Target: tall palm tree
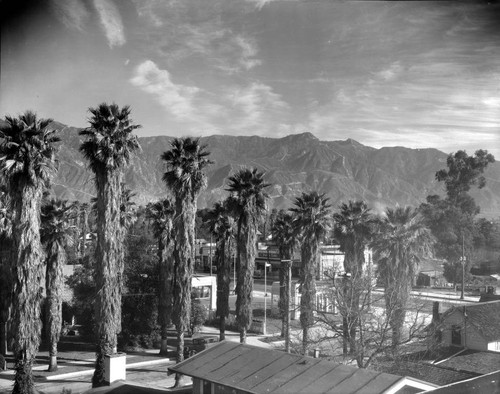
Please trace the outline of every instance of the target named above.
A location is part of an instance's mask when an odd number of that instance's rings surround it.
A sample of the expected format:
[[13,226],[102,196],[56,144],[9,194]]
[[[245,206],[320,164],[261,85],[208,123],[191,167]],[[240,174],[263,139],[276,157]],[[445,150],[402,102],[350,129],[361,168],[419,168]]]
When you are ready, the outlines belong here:
[[323,194],[314,191],[309,193],[304,193],[294,201],[294,207],[289,210],[294,214],[294,225],[300,235],[301,247],[301,283],[300,320],[303,332],[302,345],[303,354],[306,354],[309,341],[309,329],[314,323],[314,313],[316,290],[315,280],[320,259],[320,243],[331,226],[331,222],[330,218],[331,214],[328,198]]
[[[8,323],[11,317],[12,297],[13,288],[12,281],[12,262],[14,258],[12,245],[12,217],[8,200],[7,189],[3,183],[0,186],[0,355],[7,355],[7,341]],[[2,176],[0,180],[3,180]]]
[[256,251],[258,226],[266,207],[267,194],[263,190],[270,185],[264,182],[264,173],[260,172],[255,168],[241,170],[233,176],[229,177],[228,191],[231,191],[232,204],[237,223],[237,251],[236,318],[240,333],[240,343],[246,343],[246,334],[252,320],[252,312],[251,308]]
[[89,109],[91,116],[89,120],[90,126],[79,133],[87,138],[80,145],[80,150],[89,163],[89,167],[94,174],[97,194],[97,242],[95,251],[97,292],[96,299],[97,344],[96,357],[96,367],[92,381],[95,388],[104,384],[104,357],[115,352],[117,341],[117,335],[121,329],[121,290],[120,286],[122,274],[121,258],[123,246],[121,239],[121,205],[123,170],[128,163],[134,151],[140,149],[137,138],[132,132],[141,126],[131,124],[130,109],[127,105],[120,109],[116,104],[110,104],[103,103],[94,108]]
[[173,217],[175,212],[173,204],[170,199],[166,198],[153,203],[149,203],[146,208],[146,216],[152,228],[154,236],[158,243],[158,257],[159,277],[158,298],[159,296],[158,311],[158,320],[161,330],[161,342],[160,355],[167,355],[168,351],[167,344],[167,329],[170,325],[172,321],[173,296],[172,292],[173,280],[173,263],[172,259],[173,241]]
[[14,353],[16,373],[13,393],[30,393],[34,388],[32,373],[32,364],[39,346],[41,325],[40,316],[40,307],[43,272],[43,250],[40,240],[40,206],[43,193],[56,169],[55,144],[59,139],[48,127],[52,121],[51,119],[38,119],[35,113],[28,111],[16,118],[5,116],[5,122],[0,128],[0,175],[4,177],[8,187],[8,194],[13,213],[12,230],[14,244],[13,279],[14,286],[12,328],[14,335]]
[[[175,199],[174,237],[175,241],[173,254],[174,260],[173,310],[178,339],[177,352],[177,362],[183,361],[184,355],[184,333],[189,327],[191,299],[191,281],[194,263],[195,221],[197,206],[197,198],[202,189],[206,187],[207,180],[204,170],[211,162],[207,157],[209,153],[205,145],[201,145],[199,139],[188,137],[174,139],[171,143],[171,149],[163,153],[161,157],[166,162],[167,170],[163,176],[163,180],[170,189]],[[176,375],[176,386],[181,385],[181,376]]]
[[[283,261],[291,260],[293,255],[293,250],[296,243],[296,231],[293,222],[293,215],[283,210],[279,210],[275,216],[272,222],[271,232],[273,240],[277,245],[278,247],[280,258]],[[281,337],[285,336],[288,328],[287,325],[287,314],[289,314],[289,305],[288,292],[286,286],[290,278],[286,278],[289,273],[288,265],[286,262],[282,262],[279,279],[280,283],[280,289],[279,308],[282,319],[282,324]]]
[[[129,230],[137,219],[137,208],[135,203],[131,199],[136,195],[130,189],[126,188],[125,182],[121,184],[120,219],[120,225],[119,232],[120,242],[122,245],[126,245],[126,238]],[[125,260],[125,246],[120,249],[118,269],[119,275],[119,288],[121,292],[123,289],[124,281],[123,275]],[[121,298],[121,293],[120,294],[120,300]]]
[[236,231],[234,218],[230,214],[227,200],[223,202],[217,202],[212,209],[208,212],[207,219],[210,230],[216,239],[216,252],[215,250],[217,269],[217,310],[216,314],[219,318],[220,326],[220,340],[225,340],[225,327],[226,319],[229,315],[230,276],[232,244],[235,236]]
[[394,209],[388,208],[382,221],[380,230],[372,243],[375,259],[378,263],[379,274],[384,283],[385,291],[386,312],[392,329],[392,343],[394,348],[400,344],[402,339],[402,330],[406,314],[407,305],[417,265],[420,259],[431,255],[434,239],[429,229],[425,226],[423,217],[414,209],[410,207],[398,207]]
[[46,301],[47,311],[46,318],[47,336],[49,344],[49,365],[48,370],[53,371],[57,370],[57,347],[60,335],[62,323],[63,267],[67,262],[66,247],[71,245],[73,241],[73,233],[75,228],[71,224],[71,220],[75,214],[75,206],[69,203],[65,200],[51,200],[42,205],[41,216],[41,240],[46,252]]
[[[364,284],[366,280],[363,270],[365,262],[364,252],[375,231],[375,221],[370,212],[370,210],[364,201],[351,201],[340,205],[339,211],[333,215],[334,223],[334,233],[335,239],[339,242],[341,251],[344,251],[344,269],[345,273],[350,275],[350,280],[345,283],[343,302],[340,309],[343,309],[344,340],[349,341],[351,354],[356,354],[356,329],[359,323],[359,304],[361,293],[365,288]],[[344,354],[346,350],[344,346]]]

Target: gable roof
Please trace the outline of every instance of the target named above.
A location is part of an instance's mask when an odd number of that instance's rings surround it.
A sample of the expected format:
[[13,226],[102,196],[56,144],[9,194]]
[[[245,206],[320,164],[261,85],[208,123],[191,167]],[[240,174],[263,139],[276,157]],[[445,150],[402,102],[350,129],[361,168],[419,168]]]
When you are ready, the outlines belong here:
[[451,308],[443,314],[443,321],[451,314],[458,311],[460,313],[465,316],[466,323],[472,325],[484,339],[490,342],[500,340],[500,300],[495,301],[462,305],[453,307]]
[[246,393],[342,393],[346,394],[383,393],[389,389],[406,382],[405,378],[396,375],[339,364],[329,361],[317,359],[249,345],[224,341],[176,365],[169,367],[170,371],[177,372],[190,376],[233,388]]

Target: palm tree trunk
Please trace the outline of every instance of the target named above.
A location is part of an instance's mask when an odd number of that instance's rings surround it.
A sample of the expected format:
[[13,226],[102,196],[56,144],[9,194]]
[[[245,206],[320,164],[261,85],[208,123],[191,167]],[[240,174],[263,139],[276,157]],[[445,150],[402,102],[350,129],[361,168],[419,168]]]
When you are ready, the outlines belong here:
[[14,258],[12,243],[8,240],[2,239],[4,240],[0,240],[0,314],[0,355],[6,355],[8,350],[7,342],[8,332],[8,323],[11,319],[13,282],[12,279],[12,262]]
[[314,323],[314,315],[316,287],[315,285],[316,271],[318,255],[317,250],[318,248],[315,240],[305,239],[302,248],[301,256],[302,262],[302,292],[300,306],[300,320],[303,332],[303,337],[302,341],[303,345],[303,354],[306,355],[309,342],[309,329]]
[[48,254],[46,272],[47,313],[46,319],[47,325],[47,333],[49,345],[49,353],[50,359],[48,371],[53,371],[57,370],[57,346],[60,335],[62,323],[62,300],[63,278],[63,266],[66,260],[65,255],[65,250],[58,242],[49,247]]
[[246,343],[246,339],[247,331],[252,321],[252,311],[251,306],[252,302],[253,280],[255,265],[255,260],[257,236],[257,226],[256,224],[257,218],[249,215],[246,221],[246,225],[239,240],[239,248],[238,252],[240,259],[240,264],[238,272],[237,294],[236,307],[236,318],[240,334],[240,343]]
[[219,337],[220,341],[225,340],[225,329],[226,319],[229,314],[229,304],[230,282],[230,242],[223,239],[220,242],[219,249],[217,254],[218,258],[217,283],[218,294],[217,295],[217,315],[219,316],[220,328],[220,333]]
[[167,328],[171,325],[172,319],[172,263],[170,260],[169,256],[171,252],[162,239],[160,239],[158,243],[159,269],[159,289],[158,318],[161,329],[161,342],[160,355],[166,356],[168,352],[167,339]]
[[15,217],[13,223],[13,232],[16,255],[16,263],[14,269],[14,278],[13,282],[17,284],[14,289],[12,327],[14,335],[14,355],[16,372],[13,393],[31,393],[34,389],[34,385],[32,373],[32,365],[40,343],[41,324],[40,317],[40,308],[43,271],[43,253],[39,235],[40,221],[40,203],[42,195],[42,184],[36,186],[18,185],[17,198],[13,200]]
[[[196,201],[191,200],[188,195],[185,199],[176,199],[176,212],[177,220],[175,224],[176,233],[175,238],[176,242],[174,248],[174,270],[173,299],[174,323],[176,327],[178,340],[177,349],[177,363],[184,361],[184,332],[188,330],[190,326],[191,292],[191,281],[193,269],[194,257],[194,231],[196,207]],[[176,373],[175,383],[174,387],[181,387],[184,383],[181,375]]]
[[95,254],[96,258],[96,285],[97,289],[96,302],[97,341],[96,358],[96,366],[92,382],[94,387],[105,385],[104,356],[116,353],[117,336],[121,329],[121,275],[121,250],[123,246],[120,242],[121,238],[120,221],[121,171],[96,173],[97,193],[97,242]]
[[219,321],[220,331],[219,340],[221,341],[225,340],[225,333],[226,317],[222,315],[219,317]]

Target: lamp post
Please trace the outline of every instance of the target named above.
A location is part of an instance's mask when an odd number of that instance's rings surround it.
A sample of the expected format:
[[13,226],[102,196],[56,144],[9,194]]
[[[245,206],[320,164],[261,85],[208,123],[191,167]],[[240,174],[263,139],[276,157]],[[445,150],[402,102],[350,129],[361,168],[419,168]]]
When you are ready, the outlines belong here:
[[264,286],[264,317],[263,334],[266,335],[267,333],[267,267],[271,265],[270,264],[266,262],[264,266],[264,277],[265,281]]
[[292,260],[281,260],[281,263],[285,266],[286,272],[285,284],[286,302],[285,309],[286,307],[285,314],[285,351],[290,354],[290,312],[291,290],[291,272]]
[[210,268],[210,276],[212,276],[212,235],[210,235],[210,244],[209,248]]
[[234,289],[233,287],[233,292],[235,292],[236,288],[236,254],[234,254],[233,259],[233,283]]

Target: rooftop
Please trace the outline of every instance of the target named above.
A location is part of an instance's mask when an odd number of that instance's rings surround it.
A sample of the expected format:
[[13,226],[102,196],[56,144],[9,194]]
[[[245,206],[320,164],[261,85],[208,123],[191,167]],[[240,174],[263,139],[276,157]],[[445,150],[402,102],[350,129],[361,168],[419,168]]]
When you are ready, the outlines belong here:
[[488,342],[500,340],[500,300],[462,305],[453,307],[444,313],[443,320],[448,315],[456,311],[465,314],[467,323],[473,326],[481,335]]
[[450,358],[438,364],[440,366],[453,369],[457,371],[463,371],[480,374],[485,374],[500,370],[500,353],[496,352],[467,350]]
[[339,364],[332,362],[279,351],[223,341],[191,358],[169,368],[170,371],[177,372],[196,378],[208,381],[249,393],[341,393],[345,394],[356,393],[384,393],[390,388],[396,389],[406,387],[407,379],[396,375]]

